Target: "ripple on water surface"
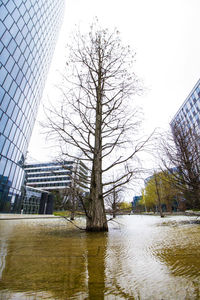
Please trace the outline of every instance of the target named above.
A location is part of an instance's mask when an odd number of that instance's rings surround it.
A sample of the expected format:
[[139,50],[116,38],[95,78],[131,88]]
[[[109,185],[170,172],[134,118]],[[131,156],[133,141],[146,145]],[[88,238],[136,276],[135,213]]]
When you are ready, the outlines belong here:
[[[200,225],[190,224],[188,217],[169,217],[162,219],[156,216],[136,216],[132,215],[117,217],[116,222],[110,223],[110,229],[108,233],[88,233],[80,231],[64,220],[14,221],[0,221],[0,299],[100,299],[173,299],[200,299]],[[84,227],[85,219],[79,219],[78,224]]]

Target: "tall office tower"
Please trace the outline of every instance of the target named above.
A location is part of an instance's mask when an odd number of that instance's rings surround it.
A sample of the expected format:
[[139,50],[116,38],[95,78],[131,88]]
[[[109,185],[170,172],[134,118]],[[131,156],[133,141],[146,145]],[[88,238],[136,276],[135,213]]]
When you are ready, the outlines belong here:
[[170,123],[172,129],[175,124],[179,124],[183,127],[191,128],[195,128],[196,130],[200,130],[200,78],[198,81],[178,111]]
[[33,128],[39,104],[41,98],[47,74],[55,46],[56,40],[63,16],[64,6],[64,0],[2,0],[0,6],[0,212],[15,212],[20,194],[24,173],[23,168],[24,160]]

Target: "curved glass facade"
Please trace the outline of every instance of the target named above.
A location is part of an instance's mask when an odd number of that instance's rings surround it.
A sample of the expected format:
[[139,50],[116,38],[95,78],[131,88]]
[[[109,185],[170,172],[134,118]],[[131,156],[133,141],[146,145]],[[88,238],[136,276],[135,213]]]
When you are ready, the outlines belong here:
[[170,123],[171,127],[173,127],[176,122],[177,122],[189,128],[191,127],[196,129],[199,133],[200,129],[200,79],[199,79],[186,99],[179,109],[178,111]]
[[0,212],[15,212],[17,209],[24,173],[22,166],[23,166],[36,115],[41,98],[48,70],[54,49],[59,28],[61,24],[64,8],[64,0],[2,0],[0,6],[0,155]]

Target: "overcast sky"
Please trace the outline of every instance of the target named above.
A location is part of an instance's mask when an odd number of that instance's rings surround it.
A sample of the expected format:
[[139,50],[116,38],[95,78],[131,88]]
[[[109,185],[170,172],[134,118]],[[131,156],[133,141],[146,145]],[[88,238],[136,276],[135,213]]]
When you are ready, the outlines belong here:
[[70,33],[76,24],[85,29],[93,20],[96,15],[101,25],[110,28],[116,27],[120,32],[124,44],[129,44],[136,53],[135,73],[143,79],[147,92],[137,100],[144,113],[144,133],[148,133],[157,127],[167,129],[170,121],[193,87],[199,78],[200,72],[200,20],[199,16],[200,8],[200,0],[100,0],[66,0],[66,8],[64,20],[60,33],[54,57],[49,74],[43,99],[38,116],[29,147],[29,157],[33,158],[37,161],[49,161],[52,157],[52,150],[48,150],[48,145],[45,140],[45,136],[40,134],[41,130],[37,123],[43,118],[42,103],[45,103],[48,96],[54,104],[58,99],[52,99],[54,92],[58,69],[62,69],[65,63],[64,46],[68,39]]

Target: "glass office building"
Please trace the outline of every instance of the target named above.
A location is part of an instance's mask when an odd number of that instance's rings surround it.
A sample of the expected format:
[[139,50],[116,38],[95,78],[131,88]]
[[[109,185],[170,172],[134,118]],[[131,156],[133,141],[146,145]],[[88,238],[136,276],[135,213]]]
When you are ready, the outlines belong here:
[[199,79],[180,108],[170,123],[170,124],[173,129],[174,124],[179,124],[184,126],[182,127],[186,126],[189,128],[194,128],[198,131],[200,131],[200,79]]
[[23,167],[24,161],[36,116],[39,103],[40,102],[46,78],[62,19],[64,8],[64,0],[2,0],[0,6],[0,212],[14,212],[15,203],[19,201],[24,174]]

